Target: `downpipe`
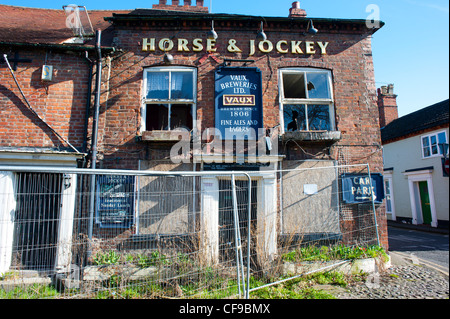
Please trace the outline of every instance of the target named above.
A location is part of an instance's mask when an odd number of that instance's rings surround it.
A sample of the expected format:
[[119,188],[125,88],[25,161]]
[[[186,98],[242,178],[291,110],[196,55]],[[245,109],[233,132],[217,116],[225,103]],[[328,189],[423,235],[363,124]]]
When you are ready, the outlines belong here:
[[[101,30],[96,30],[96,47],[97,53],[96,88],[95,103],[93,119],[92,139],[91,148],[91,169],[95,171],[96,169],[97,155],[98,133],[98,124],[100,104],[101,85],[102,69],[101,37]],[[91,245],[93,234],[93,229],[95,210],[95,198],[96,178],[96,174],[91,175],[90,190],[90,199],[89,220],[88,237],[89,241],[87,255],[88,259],[92,254],[92,245]]]

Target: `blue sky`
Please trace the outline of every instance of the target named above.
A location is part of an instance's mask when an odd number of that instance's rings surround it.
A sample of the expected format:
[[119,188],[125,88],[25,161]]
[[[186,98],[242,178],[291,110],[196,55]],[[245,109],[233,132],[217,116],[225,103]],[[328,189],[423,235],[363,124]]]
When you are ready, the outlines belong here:
[[[398,94],[399,115],[402,116],[422,108],[449,98],[449,5],[448,0],[303,0],[300,7],[305,9],[309,17],[333,18],[366,19],[370,13],[366,12],[367,5],[376,4],[380,10],[380,19],[387,24],[373,36],[373,52],[375,68],[375,75],[377,87],[391,83],[395,84],[395,93]],[[287,17],[293,0],[212,0],[212,13],[246,14],[260,16],[276,16]],[[159,0],[140,1],[136,0],[123,1],[111,0],[106,1],[92,0],[70,0],[66,2],[43,0],[38,1],[22,0],[0,1],[3,4],[32,7],[62,9],[62,6],[73,3],[86,6],[88,10],[101,9],[124,9],[149,8]],[[210,0],[205,0],[205,5],[210,5]]]

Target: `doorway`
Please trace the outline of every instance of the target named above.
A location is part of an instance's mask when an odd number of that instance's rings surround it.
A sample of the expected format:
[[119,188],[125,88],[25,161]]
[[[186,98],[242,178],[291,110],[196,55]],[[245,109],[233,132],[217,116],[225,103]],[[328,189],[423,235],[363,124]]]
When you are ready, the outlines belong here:
[[[235,233],[233,207],[233,197],[231,180],[219,180],[219,258],[220,262],[225,262],[234,261],[236,257]],[[244,180],[235,180],[239,223],[239,228],[241,237],[241,241],[243,249],[244,261],[246,263],[248,236],[248,181]],[[251,234],[254,234],[256,229],[257,209],[257,181],[252,181],[251,194]],[[250,255],[254,255],[256,237],[251,240],[252,246]]]
[[428,186],[427,181],[422,181],[418,183],[420,199],[420,204],[422,212],[423,224],[430,225],[431,225],[432,220],[432,216],[430,204],[430,198],[428,190]]
[[49,270],[53,269],[55,264],[58,239],[59,218],[60,218],[63,178],[62,174],[40,173],[17,173],[16,186],[16,197],[17,203],[15,215],[15,227],[13,260],[14,266],[28,270]]

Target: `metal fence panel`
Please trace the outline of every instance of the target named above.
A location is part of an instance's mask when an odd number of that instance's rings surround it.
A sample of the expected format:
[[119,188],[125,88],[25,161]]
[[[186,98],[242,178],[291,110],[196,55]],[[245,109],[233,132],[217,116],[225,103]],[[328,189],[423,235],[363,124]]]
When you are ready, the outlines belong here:
[[[343,203],[341,177],[344,172],[353,172],[369,176],[368,166],[336,166],[333,162],[288,162],[282,170],[266,172],[123,171],[50,168],[4,167],[0,169],[0,293],[13,297],[27,290],[29,285],[53,286],[57,291],[52,295],[38,294],[36,298],[201,298],[250,297],[250,292],[277,282],[280,276],[294,278],[307,272],[293,273],[288,256],[298,256],[301,249],[307,247],[367,245],[378,244],[374,199],[353,204]],[[251,278],[259,279],[256,287]]]

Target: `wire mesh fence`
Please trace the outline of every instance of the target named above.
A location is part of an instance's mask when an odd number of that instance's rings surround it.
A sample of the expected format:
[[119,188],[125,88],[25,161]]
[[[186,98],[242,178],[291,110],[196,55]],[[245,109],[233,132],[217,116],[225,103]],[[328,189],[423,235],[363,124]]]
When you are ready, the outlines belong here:
[[[367,246],[379,244],[373,187],[367,165],[351,166],[337,166],[333,163],[311,162],[288,162],[283,169],[251,172],[136,171],[9,167],[0,168],[0,297],[5,298],[19,298],[31,290],[36,293],[35,298],[206,298],[251,297],[250,293],[262,287],[278,282],[279,278],[294,277],[307,273],[313,269],[303,267],[320,255],[332,263],[338,255],[355,246]],[[350,173],[361,180],[360,186],[347,189],[343,179]],[[348,201],[345,192],[361,197],[354,202]]]

